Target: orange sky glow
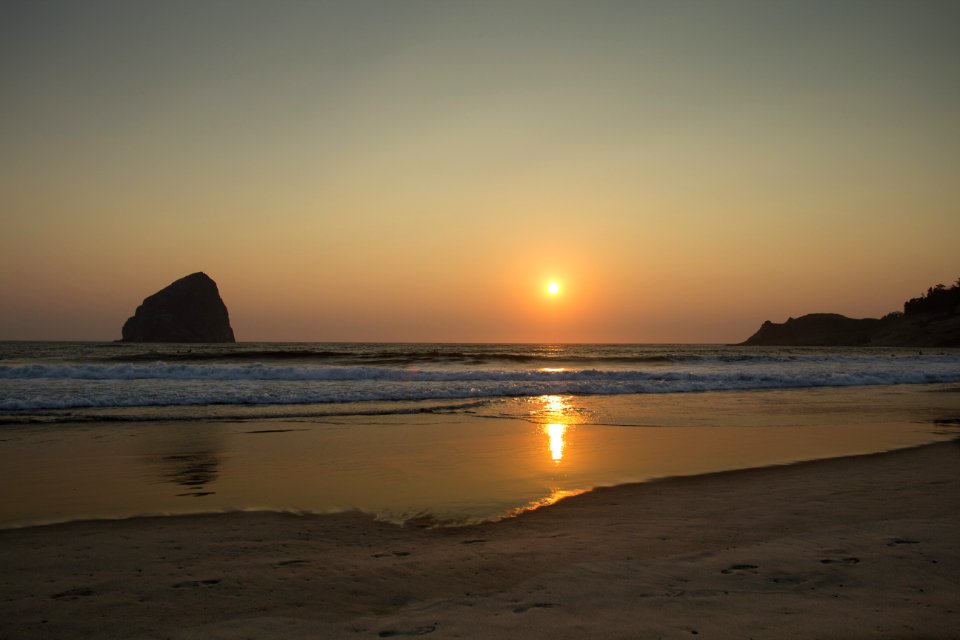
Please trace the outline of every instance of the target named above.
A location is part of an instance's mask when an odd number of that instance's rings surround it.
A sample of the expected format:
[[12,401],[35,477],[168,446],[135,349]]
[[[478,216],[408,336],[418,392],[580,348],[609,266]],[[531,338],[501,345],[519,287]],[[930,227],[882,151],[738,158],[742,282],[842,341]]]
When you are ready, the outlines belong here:
[[112,340],[143,298],[189,272],[204,271],[217,281],[240,341],[736,342],[746,338],[764,321],[828,310],[858,317],[883,315],[935,283],[956,281],[960,232],[960,42],[954,32],[960,13],[956,3],[847,2],[763,3],[477,2],[237,2],[225,3],[4,3],[0,10],[0,140],[0,339]]

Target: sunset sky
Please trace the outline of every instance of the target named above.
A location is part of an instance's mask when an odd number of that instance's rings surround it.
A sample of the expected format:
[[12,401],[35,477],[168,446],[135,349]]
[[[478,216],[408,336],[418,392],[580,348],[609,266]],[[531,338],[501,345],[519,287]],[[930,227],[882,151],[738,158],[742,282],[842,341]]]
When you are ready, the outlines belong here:
[[[765,320],[830,310],[857,317],[883,315],[937,282],[952,283],[960,272],[960,2],[884,1],[627,2],[617,1],[197,1],[37,2],[2,0],[0,18],[0,339],[112,340],[143,298],[184,275],[203,270],[218,282],[238,340],[725,342],[744,340]],[[561,285],[555,297],[545,291],[551,280]]]

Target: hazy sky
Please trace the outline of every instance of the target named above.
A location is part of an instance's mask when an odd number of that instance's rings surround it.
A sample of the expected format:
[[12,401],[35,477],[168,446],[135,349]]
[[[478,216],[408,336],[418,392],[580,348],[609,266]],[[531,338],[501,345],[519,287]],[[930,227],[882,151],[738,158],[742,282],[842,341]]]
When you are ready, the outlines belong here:
[[[886,1],[597,1],[177,1],[58,2],[0,0],[0,339],[114,339],[141,299],[182,276],[202,269],[218,282],[239,340],[723,342],[744,340],[764,320],[829,310],[860,317],[884,314],[931,285],[960,277],[960,2]],[[563,286],[556,298],[544,294],[551,278]]]

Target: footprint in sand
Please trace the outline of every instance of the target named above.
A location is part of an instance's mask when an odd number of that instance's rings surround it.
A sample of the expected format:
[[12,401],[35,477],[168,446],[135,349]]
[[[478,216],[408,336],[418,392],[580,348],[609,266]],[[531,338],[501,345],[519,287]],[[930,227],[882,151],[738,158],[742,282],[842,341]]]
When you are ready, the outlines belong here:
[[546,608],[555,608],[561,606],[555,603],[535,603],[529,605],[518,607],[512,610],[515,614],[524,613],[531,609]]
[[425,635],[436,631],[437,623],[426,626],[418,627],[408,630],[383,630],[378,633],[379,637],[413,636]]
[[172,588],[184,588],[207,587],[211,587],[221,582],[221,579],[209,579],[205,580],[191,580],[178,583],[172,585]]
[[92,589],[84,587],[79,587],[50,595],[50,598],[55,599],[76,599],[76,598],[94,595],[96,592]]
[[276,568],[284,567],[297,566],[308,564],[308,561],[300,559],[293,559],[275,563],[273,566]]
[[821,559],[821,564],[833,564],[854,565],[860,562],[859,558],[855,557],[846,557],[844,558],[829,558]]
[[726,574],[731,574],[735,572],[742,572],[757,573],[758,566],[750,564],[735,564],[721,570],[721,573]]
[[893,538],[887,542],[887,546],[893,547],[905,544],[919,544],[920,541],[906,538]]

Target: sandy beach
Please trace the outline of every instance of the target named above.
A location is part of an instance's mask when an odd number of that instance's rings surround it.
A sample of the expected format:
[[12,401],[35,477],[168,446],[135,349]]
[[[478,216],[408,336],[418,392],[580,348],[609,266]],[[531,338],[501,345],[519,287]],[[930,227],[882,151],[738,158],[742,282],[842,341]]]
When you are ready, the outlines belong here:
[[810,639],[960,640],[960,179],[960,1],[869,1],[379,0],[150,2],[0,1],[0,603],[0,640],[296,640],[404,638],[505,640]]
[[601,489],[499,522],[460,528],[431,528],[413,523],[400,527],[357,513],[314,515],[246,513],[83,522],[0,531],[0,638],[154,638],[399,637],[662,638],[951,638],[960,630],[960,482],[960,447],[956,441],[885,453],[681,478]]

